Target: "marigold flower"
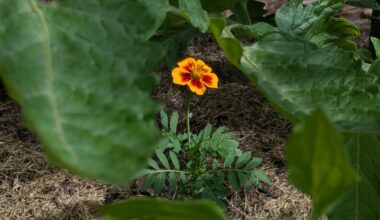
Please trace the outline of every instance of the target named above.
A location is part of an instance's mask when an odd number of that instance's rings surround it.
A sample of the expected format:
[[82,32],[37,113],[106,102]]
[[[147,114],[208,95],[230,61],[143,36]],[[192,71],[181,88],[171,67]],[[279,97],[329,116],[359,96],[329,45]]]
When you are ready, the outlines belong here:
[[187,85],[190,89],[190,90],[198,95],[202,95],[206,92],[206,87],[211,88],[218,88],[218,78],[216,74],[212,73],[212,69],[201,60],[196,60],[193,58],[187,58],[177,63],[178,67],[174,68],[172,71],[173,83],[180,85]]

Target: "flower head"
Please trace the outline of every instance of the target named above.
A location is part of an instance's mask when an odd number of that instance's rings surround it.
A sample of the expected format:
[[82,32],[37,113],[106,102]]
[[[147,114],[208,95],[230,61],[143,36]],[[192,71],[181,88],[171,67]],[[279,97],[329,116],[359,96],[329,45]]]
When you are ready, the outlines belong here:
[[198,95],[202,95],[206,92],[206,87],[211,88],[218,88],[218,78],[216,74],[212,73],[212,69],[201,60],[196,60],[193,58],[187,58],[177,63],[178,67],[174,68],[172,71],[173,83],[180,85],[187,85],[190,89],[190,90]]

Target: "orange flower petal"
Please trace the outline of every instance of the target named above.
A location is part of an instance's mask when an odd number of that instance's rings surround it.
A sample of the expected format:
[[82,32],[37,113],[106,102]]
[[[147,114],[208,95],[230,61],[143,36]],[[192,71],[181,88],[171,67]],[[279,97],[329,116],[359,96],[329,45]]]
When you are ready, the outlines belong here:
[[206,86],[201,82],[196,80],[191,80],[188,84],[188,85],[190,89],[190,90],[198,95],[202,95],[204,94],[206,90]]
[[205,85],[210,88],[218,88],[218,79],[217,75],[213,73],[211,73],[203,75],[202,79],[201,77],[201,82]]
[[197,68],[199,68],[203,74],[207,74],[212,72],[212,69],[201,60],[197,60],[196,63]]
[[175,84],[182,85],[186,85],[190,82],[191,78],[191,77],[190,73],[185,72],[182,70],[183,69],[178,67],[173,69],[171,75],[172,73],[173,83]]
[[190,57],[191,58],[187,58],[177,63],[178,66],[185,70],[185,71],[190,73],[195,66],[196,65],[196,61],[195,59]]

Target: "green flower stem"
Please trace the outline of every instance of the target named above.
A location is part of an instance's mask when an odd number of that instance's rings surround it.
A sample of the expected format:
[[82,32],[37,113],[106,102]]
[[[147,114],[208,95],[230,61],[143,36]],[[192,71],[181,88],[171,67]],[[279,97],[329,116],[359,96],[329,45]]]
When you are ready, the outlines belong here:
[[189,90],[187,94],[186,101],[186,124],[188,140],[188,148],[190,148],[191,144],[191,138],[190,121],[190,108],[191,102],[193,95],[193,93]]

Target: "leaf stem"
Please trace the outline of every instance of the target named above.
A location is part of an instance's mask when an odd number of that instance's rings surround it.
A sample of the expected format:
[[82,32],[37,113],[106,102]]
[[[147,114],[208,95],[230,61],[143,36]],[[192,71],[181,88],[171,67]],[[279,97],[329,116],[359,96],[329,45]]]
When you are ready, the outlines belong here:
[[193,95],[191,91],[189,90],[187,94],[186,101],[186,124],[187,132],[188,144],[188,148],[190,148],[191,144],[191,138],[190,121],[190,108],[191,102]]

